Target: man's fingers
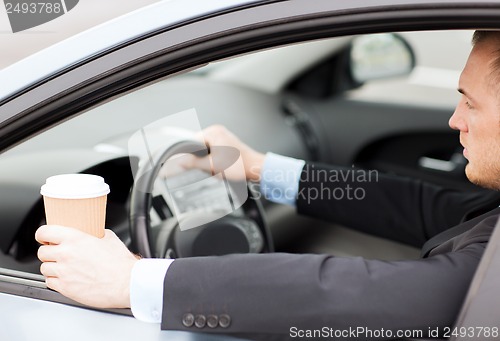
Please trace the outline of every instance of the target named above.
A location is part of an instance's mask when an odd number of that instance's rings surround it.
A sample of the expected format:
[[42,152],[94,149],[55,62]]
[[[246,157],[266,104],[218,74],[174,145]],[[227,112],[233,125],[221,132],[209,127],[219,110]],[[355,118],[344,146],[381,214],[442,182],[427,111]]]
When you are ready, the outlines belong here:
[[207,156],[199,158],[194,158],[192,162],[192,168],[195,168],[203,170],[210,173],[213,173],[213,169],[212,160],[211,154]]
[[60,292],[61,290],[61,282],[59,278],[55,277],[47,277],[45,280],[47,287],[53,290]]
[[72,238],[79,235],[84,233],[74,228],[54,225],[44,225],[39,227],[35,234],[35,239],[41,244],[59,244],[65,240]]
[[38,258],[43,262],[54,262],[58,260],[57,253],[57,245],[43,245],[39,247],[37,254]]
[[58,270],[59,264],[58,264],[55,262],[45,262],[41,264],[40,268],[40,272],[46,277],[59,277],[59,273]]

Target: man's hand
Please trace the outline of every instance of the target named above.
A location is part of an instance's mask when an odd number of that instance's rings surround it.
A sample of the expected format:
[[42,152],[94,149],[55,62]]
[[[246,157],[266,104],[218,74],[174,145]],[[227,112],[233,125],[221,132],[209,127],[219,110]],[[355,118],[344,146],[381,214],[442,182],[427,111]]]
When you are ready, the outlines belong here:
[[[259,181],[262,166],[264,161],[265,155],[256,151],[241,141],[236,136],[223,126],[219,125],[214,125],[205,129],[201,132],[202,138],[209,149],[215,146],[223,146],[236,148],[240,153],[244,165],[246,178],[252,181]],[[188,168],[198,168],[210,171],[209,167],[212,165],[212,161],[205,158],[200,158],[193,157],[184,159],[183,167]]]
[[43,262],[40,269],[42,274],[46,277],[47,286],[74,300],[87,305],[102,308],[125,308],[130,307],[130,283],[131,271],[137,259],[111,230],[105,230],[105,236],[101,239],[95,237],[73,228],[53,225],[44,225],[39,228],[35,235],[36,240],[43,245],[38,249],[38,258]]

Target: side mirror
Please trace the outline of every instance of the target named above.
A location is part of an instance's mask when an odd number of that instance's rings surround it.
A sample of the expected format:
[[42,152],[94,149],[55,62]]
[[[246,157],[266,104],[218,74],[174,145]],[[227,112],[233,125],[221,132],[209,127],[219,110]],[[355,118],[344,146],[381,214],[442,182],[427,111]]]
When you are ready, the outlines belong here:
[[377,34],[365,35],[354,38],[351,45],[349,63],[351,76],[354,81],[360,84],[373,80],[392,78],[399,76],[408,75],[413,69],[415,65],[415,55],[409,44],[401,36],[390,33],[385,33],[383,34]]

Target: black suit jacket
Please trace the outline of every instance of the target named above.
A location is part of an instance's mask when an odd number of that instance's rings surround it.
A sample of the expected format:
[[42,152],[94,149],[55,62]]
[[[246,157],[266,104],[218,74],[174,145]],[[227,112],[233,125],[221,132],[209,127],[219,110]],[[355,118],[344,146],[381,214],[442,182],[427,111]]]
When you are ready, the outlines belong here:
[[[162,329],[185,330],[226,334],[259,340],[290,339],[302,332],[317,331],[323,336],[339,331],[361,328],[374,331],[383,329],[392,331],[421,329],[425,333],[431,328],[440,328],[453,325],[474,273],[500,212],[497,208],[476,219],[463,233],[460,226],[455,229],[458,235],[452,235],[429,252],[429,256],[419,260],[403,261],[367,260],[359,257],[345,258],[324,255],[278,254],[230,255],[226,256],[178,259],[169,268],[165,281]],[[329,171],[353,171],[349,169],[307,164],[303,170],[297,204],[298,212],[345,224],[366,232],[421,246],[430,238],[458,223],[465,214],[499,204],[498,196],[459,193],[410,179],[379,175],[376,181],[365,181],[360,177],[343,177],[338,181],[311,178],[310,172],[321,169]],[[311,200],[303,191],[315,189],[326,191],[348,186],[364,189],[364,200],[340,199],[338,189],[336,198]],[[360,339],[370,339],[369,335],[362,334]]]

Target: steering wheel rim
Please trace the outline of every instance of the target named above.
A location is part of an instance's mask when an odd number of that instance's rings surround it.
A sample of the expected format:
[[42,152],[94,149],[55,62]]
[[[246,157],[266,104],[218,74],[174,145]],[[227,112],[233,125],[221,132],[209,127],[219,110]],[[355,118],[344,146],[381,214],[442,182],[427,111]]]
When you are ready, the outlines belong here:
[[[136,174],[135,181],[131,192],[130,207],[130,228],[132,240],[131,245],[131,249],[146,258],[150,258],[154,257],[153,247],[151,239],[151,223],[150,212],[152,204],[152,195],[155,181],[159,173],[165,162],[173,156],[178,154],[185,153],[193,154],[199,157],[207,156],[209,152],[206,145],[194,140],[182,140],[171,145],[161,152],[149,157],[148,163],[139,168]],[[273,252],[273,247],[272,238],[264,218],[263,208],[260,202],[255,196],[251,188],[247,186],[249,197],[243,206],[249,206],[244,209],[247,213],[248,218],[255,221],[261,230],[264,240],[264,248],[263,252]]]

